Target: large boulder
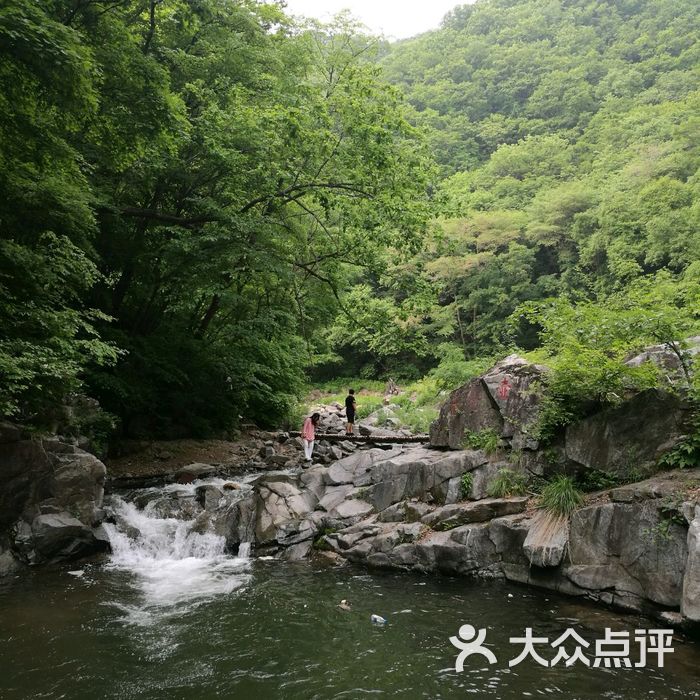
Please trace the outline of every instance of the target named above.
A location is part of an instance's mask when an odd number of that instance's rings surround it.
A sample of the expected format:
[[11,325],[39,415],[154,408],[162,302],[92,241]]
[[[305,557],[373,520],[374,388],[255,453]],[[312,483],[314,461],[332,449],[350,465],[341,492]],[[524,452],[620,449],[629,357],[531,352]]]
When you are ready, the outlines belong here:
[[463,445],[466,432],[476,433],[489,430],[508,440],[513,449],[536,449],[539,443],[532,433],[539,416],[539,405],[542,397],[541,380],[547,368],[534,364],[517,355],[510,355],[498,363],[484,374],[452,392],[448,400],[441,408],[439,418],[431,424],[430,441],[433,446],[460,449]]
[[664,606],[678,607],[681,602],[684,572],[688,551],[687,527],[678,520],[670,518],[661,499],[653,499],[635,503],[608,503],[586,507],[576,512],[570,519],[569,548],[570,565],[565,570],[566,576],[580,588],[596,590],[610,589],[618,598],[647,599]]
[[[42,439],[24,435],[20,429],[8,423],[0,423],[0,484],[0,542],[4,541],[7,549],[14,552],[25,562],[34,563],[76,556],[95,546],[94,538],[86,534],[100,519],[106,468],[99,459],[72,444],[56,438]],[[61,522],[66,516],[81,524],[79,528],[73,523],[69,526]],[[76,535],[73,544],[69,542],[71,535]],[[7,572],[11,567],[3,565],[2,570]],[[54,515],[59,521],[51,520]]]
[[503,427],[503,421],[500,413],[491,398],[481,378],[476,378],[452,392],[447,400],[441,407],[439,417],[430,425],[430,445],[436,447],[448,447],[452,449],[461,449],[463,445],[465,432],[480,432],[486,430],[492,430],[500,434]]
[[679,378],[682,383],[685,379],[685,372],[696,355],[700,354],[700,335],[685,339],[682,343],[675,343],[675,349],[668,344],[661,344],[647,347],[641,352],[627,359],[625,364],[631,367],[638,367],[647,362],[652,362],[661,368],[670,383],[674,383]]
[[31,564],[35,564],[72,558],[92,552],[101,548],[101,542],[96,539],[91,528],[68,513],[62,512],[55,514],[38,515],[29,526],[22,520],[16,525],[15,549],[21,559]]
[[642,472],[654,466],[662,455],[671,449],[683,438],[689,407],[679,396],[657,390],[649,390],[640,393],[616,407],[607,409],[568,426],[566,430],[565,448],[568,459],[586,468],[616,473],[628,477],[632,469]]
[[545,366],[532,363],[514,353],[501,361],[483,375],[482,380],[487,389],[492,400],[496,405],[503,420],[502,437],[509,439],[512,449],[537,449],[538,441],[531,433],[538,420],[540,403],[542,398],[542,380],[547,370]]
[[312,512],[318,503],[315,495],[309,491],[302,490],[297,486],[285,480],[274,481],[267,480],[258,484],[257,494],[255,535],[257,544],[268,544],[277,540],[280,529],[291,521],[301,520]]

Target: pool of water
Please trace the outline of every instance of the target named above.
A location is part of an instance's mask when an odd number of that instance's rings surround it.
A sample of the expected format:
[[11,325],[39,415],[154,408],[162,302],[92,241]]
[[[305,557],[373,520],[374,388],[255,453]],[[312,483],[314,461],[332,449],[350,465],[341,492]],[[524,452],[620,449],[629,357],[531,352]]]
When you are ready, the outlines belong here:
[[[399,573],[375,574],[354,567],[305,562],[288,563],[213,555],[203,562],[192,556],[173,570],[122,567],[109,560],[82,568],[35,572],[0,583],[0,696],[5,700],[24,698],[165,698],[282,698],[286,699],[391,697],[406,698],[698,698],[700,685],[700,646],[674,638],[663,668],[590,668],[579,663],[545,668],[528,659],[509,669],[508,661],[518,655],[523,645],[510,643],[509,637],[522,637],[527,626],[551,642],[570,627],[589,642],[602,638],[606,627],[634,636],[634,630],[659,627],[648,619],[617,614],[564,597],[496,581],[476,581]],[[466,623],[486,630],[486,645],[498,658],[494,665],[479,656],[468,657],[460,674],[454,670],[458,651],[448,640]],[[384,616],[388,624],[379,627],[369,622],[372,614]],[[546,658],[555,656],[552,648],[537,647]],[[350,612],[337,607],[343,598],[351,602]]]

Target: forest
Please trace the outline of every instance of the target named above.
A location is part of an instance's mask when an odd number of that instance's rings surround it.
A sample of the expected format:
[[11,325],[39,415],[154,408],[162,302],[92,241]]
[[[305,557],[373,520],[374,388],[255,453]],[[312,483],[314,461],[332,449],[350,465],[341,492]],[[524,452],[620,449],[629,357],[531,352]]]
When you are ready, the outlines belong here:
[[627,389],[655,386],[660,373],[649,366],[628,368],[621,360],[642,346],[664,342],[682,351],[684,338],[700,333],[700,8],[695,0],[482,0],[453,9],[437,30],[395,43],[371,35],[345,13],[329,24],[291,19],[283,4],[240,0],[7,0],[0,16],[0,415],[39,428],[60,423],[68,405],[97,400],[102,410],[91,429],[133,438],[223,435],[244,421],[271,426],[289,417],[309,384],[339,378],[421,380],[432,393],[456,387],[509,351],[523,352],[552,366],[549,410],[542,431],[571,420],[591,400],[615,403]]

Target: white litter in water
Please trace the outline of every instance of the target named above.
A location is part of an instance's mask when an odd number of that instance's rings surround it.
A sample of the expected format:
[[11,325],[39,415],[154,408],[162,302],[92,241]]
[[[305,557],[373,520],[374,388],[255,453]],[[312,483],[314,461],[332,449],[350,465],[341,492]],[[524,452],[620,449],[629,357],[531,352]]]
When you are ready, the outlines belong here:
[[68,571],[67,573],[73,576],[78,577],[82,577],[84,574],[84,570],[77,570],[73,571]]

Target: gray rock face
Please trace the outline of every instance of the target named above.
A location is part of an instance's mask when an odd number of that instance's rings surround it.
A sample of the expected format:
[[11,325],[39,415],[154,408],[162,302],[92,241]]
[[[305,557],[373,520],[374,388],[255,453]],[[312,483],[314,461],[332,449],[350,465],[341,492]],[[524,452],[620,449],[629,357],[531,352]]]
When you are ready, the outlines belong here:
[[447,402],[442,406],[439,417],[431,426],[430,441],[432,446],[459,449],[464,441],[465,432],[479,432],[490,429],[509,441],[513,449],[536,449],[539,443],[530,433],[538,419],[541,396],[540,383],[547,368],[535,365],[516,355],[511,355],[498,363],[481,377],[474,379],[451,393]]
[[511,439],[511,449],[537,449],[538,441],[530,434],[539,417],[539,407],[542,397],[541,381],[547,370],[544,366],[534,364],[516,355],[510,355],[490,369],[482,378],[491,398],[497,406],[503,421],[502,437]]
[[665,526],[658,502],[650,500],[637,504],[612,503],[584,508],[574,514],[570,522],[569,555],[571,565],[565,571],[567,577],[579,587],[593,589],[611,589],[619,595],[627,593],[646,598],[661,605],[676,607],[680,605],[683,582],[683,573],[688,551],[686,527],[672,522]]
[[435,447],[448,447],[452,449],[460,449],[466,432],[479,432],[485,430],[494,430],[500,434],[503,427],[503,420],[497,408],[494,404],[481,378],[477,378],[452,392],[448,400],[441,408],[438,419],[430,426],[430,444]]
[[682,614],[692,621],[700,621],[700,507],[694,506],[695,516],[689,526],[687,540],[688,557],[683,580],[681,607]]
[[643,469],[656,463],[660,456],[672,448],[681,438],[688,413],[688,406],[677,396],[654,390],[650,390],[639,394],[618,407],[603,411],[567,427],[566,432],[566,456],[571,460],[585,467],[626,474],[632,468]]
[[[195,480],[205,478],[213,475],[216,471],[216,467],[210,464],[198,463],[192,463],[176,470],[174,474],[175,480],[181,483],[190,483]],[[272,452],[274,455],[274,449],[270,448]]]

